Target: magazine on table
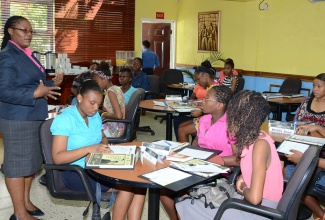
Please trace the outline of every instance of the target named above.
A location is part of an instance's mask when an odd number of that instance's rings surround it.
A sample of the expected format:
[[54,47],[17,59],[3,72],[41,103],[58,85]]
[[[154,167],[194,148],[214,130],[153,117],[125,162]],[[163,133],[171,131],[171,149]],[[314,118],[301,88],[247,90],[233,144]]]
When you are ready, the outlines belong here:
[[96,153],[91,153],[91,154],[86,164],[86,168],[93,169],[97,168],[110,169],[134,169],[134,166],[137,162],[141,154],[140,150],[136,151],[136,146],[109,146],[113,152],[113,153],[108,154]]
[[218,164],[198,159],[194,159],[184,162],[171,162],[170,166],[193,174],[205,177],[208,177],[217,175],[221,173],[227,173],[230,169],[227,167],[222,166]]

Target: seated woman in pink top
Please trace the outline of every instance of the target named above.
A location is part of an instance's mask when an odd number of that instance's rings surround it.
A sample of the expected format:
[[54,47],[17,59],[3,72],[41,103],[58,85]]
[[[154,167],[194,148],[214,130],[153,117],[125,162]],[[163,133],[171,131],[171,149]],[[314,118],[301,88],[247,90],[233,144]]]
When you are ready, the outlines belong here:
[[[198,134],[191,145],[195,146],[199,146],[205,148],[220,150],[223,152],[220,155],[224,161],[225,165],[234,165],[238,166],[238,164],[230,164],[226,162],[234,159],[232,148],[228,138],[227,132],[227,128],[226,113],[227,106],[232,96],[232,92],[230,88],[222,85],[215,85],[209,89],[205,98],[203,101],[203,112],[205,115],[200,118],[199,123]],[[174,220],[178,219],[177,214],[175,209],[174,198],[176,196],[175,192],[172,192],[161,188],[161,194],[160,198],[163,205],[170,219]]]
[[[236,183],[237,193],[232,197],[243,199],[254,205],[261,204],[268,207],[275,208],[281,198],[283,189],[283,181],[280,160],[275,148],[274,141],[265,133],[260,131],[260,127],[263,122],[269,113],[269,106],[267,101],[263,98],[261,94],[253,91],[241,91],[233,96],[228,106],[227,113],[227,123],[229,136],[232,141],[235,154],[240,161],[240,165],[242,174],[238,179]],[[181,219],[213,219],[217,213],[218,209],[205,208],[204,203],[196,199],[192,205],[190,198],[176,204],[177,211]],[[222,215],[222,220],[227,219],[266,219],[265,217],[235,209],[229,209]]]
[[228,138],[227,131],[227,127],[226,112],[227,106],[232,96],[232,92],[231,89],[223,85],[215,86],[208,90],[207,94],[203,102],[203,112],[205,115],[201,117],[199,121],[199,125],[197,135],[192,144],[194,146],[199,146],[203,148],[215,149],[216,150],[221,150],[222,152],[219,156],[229,156],[233,155],[231,145]]

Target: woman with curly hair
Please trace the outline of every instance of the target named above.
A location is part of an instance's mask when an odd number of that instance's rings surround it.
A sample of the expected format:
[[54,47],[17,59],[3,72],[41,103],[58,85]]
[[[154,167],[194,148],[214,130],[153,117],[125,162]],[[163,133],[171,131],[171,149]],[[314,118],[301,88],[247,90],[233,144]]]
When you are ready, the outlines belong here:
[[[261,204],[268,207],[275,208],[281,198],[283,189],[283,180],[280,161],[273,141],[270,136],[259,129],[269,112],[269,106],[267,102],[260,93],[252,91],[242,91],[233,96],[229,104],[227,112],[227,118],[228,134],[231,141],[234,152],[240,162],[240,166],[242,174],[238,179],[236,183],[237,193],[232,197],[243,199],[254,205]],[[176,204],[176,208],[181,219],[213,219],[219,209],[205,208],[204,203],[198,200],[191,204],[191,200],[185,200]],[[222,219],[267,219],[261,216],[235,209],[228,209],[224,214]]]

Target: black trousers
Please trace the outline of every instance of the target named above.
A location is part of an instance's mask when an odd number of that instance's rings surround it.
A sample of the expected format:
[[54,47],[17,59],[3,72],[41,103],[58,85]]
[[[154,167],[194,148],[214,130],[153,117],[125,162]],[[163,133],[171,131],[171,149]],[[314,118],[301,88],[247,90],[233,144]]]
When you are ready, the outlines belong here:
[[154,69],[152,68],[143,68],[142,71],[146,73],[148,75],[154,75]]

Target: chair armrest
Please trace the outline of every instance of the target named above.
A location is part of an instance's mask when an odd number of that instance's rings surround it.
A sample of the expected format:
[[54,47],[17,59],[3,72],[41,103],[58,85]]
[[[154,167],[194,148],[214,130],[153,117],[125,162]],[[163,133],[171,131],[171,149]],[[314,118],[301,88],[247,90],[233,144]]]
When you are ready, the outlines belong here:
[[306,91],[307,91],[308,95],[309,98],[310,94],[310,89],[306,88],[301,88],[301,90]]
[[216,220],[221,219],[221,218],[225,210],[230,208],[234,209],[237,209],[242,211],[246,211],[252,213],[263,216],[276,219],[284,219],[285,215],[285,213],[272,208],[267,207],[262,205],[253,205],[244,200],[232,198],[228,199],[222,203],[218,210],[217,214],[214,219]]
[[276,87],[280,88],[282,86],[280,85],[274,84],[270,84],[269,89],[270,93],[272,91],[272,87]]
[[62,164],[63,165],[59,164],[60,165],[54,164],[44,164],[44,169],[47,170],[59,170],[68,171],[68,170],[77,172],[78,174],[83,175],[85,174],[84,169],[79,166],[76,165]]
[[[49,164],[44,164],[44,168],[46,171],[47,178],[50,177],[52,183],[54,183],[54,178],[52,174],[52,172],[47,172],[50,171],[55,171],[53,170],[62,171],[73,171],[77,173],[80,177],[82,181],[86,191],[88,197],[91,202],[96,202],[96,198],[95,193],[92,188],[90,182],[88,178],[89,178],[84,169],[79,166],[75,165],[61,164],[63,165]],[[49,187],[51,186],[46,186]]]
[[228,183],[233,185],[235,186],[237,179],[240,176],[241,172],[241,171],[239,166],[235,166],[230,168],[232,172],[230,174],[228,178]]
[[104,119],[102,123],[111,122],[116,122],[121,123],[130,124],[133,122],[131,120],[125,119],[112,119],[106,118],[108,119]]

